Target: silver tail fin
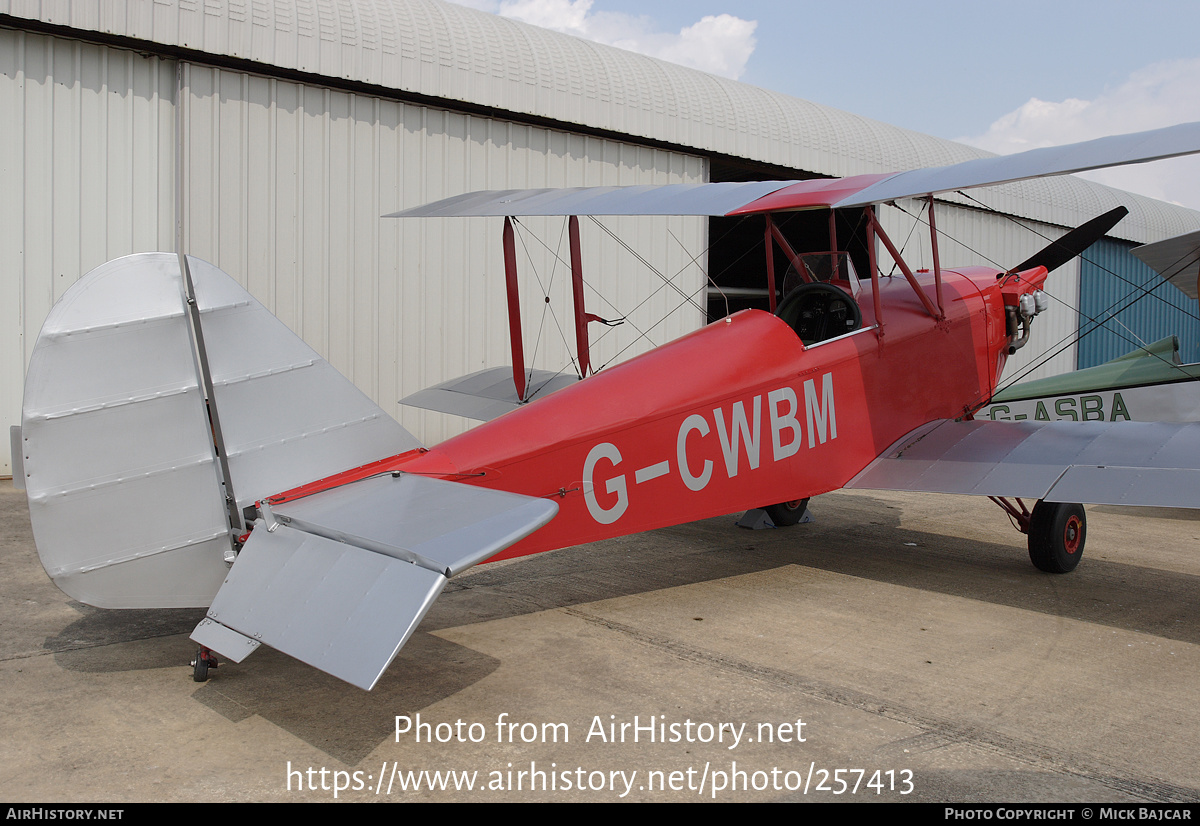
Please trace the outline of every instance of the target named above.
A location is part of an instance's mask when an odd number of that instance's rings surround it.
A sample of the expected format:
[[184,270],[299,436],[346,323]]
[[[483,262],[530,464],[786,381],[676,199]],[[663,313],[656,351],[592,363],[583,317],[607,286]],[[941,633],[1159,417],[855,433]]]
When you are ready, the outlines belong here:
[[117,259],[96,268],[71,287],[51,311],[35,344],[26,380],[20,444],[35,539],[43,565],[57,585],[71,597],[102,607],[199,607],[208,605],[226,577],[232,527],[206,403],[218,407],[237,510],[265,496],[421,446],[419,442],[224,273],[201,260],[189,259],[214,395],[207,402],[177,255],[150,252]]

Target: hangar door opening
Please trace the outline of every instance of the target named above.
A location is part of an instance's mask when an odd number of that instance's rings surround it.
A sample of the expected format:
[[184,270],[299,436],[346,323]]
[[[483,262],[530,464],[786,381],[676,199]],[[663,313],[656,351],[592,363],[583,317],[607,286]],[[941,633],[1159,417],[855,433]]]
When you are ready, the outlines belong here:
[[[762,214],[732,218],[716,217],[709,219],[707,318],[708,324],[741,310],[751,308],[769,311],[766,253],[766,219]],[[828,210],[817,209],[773,214],[772,221],[796,253],[830,252],[831,229]],[[865,277],[868,272],[868,256],[861,210],[836,212],[833,230],[837,250],[847,252],[857,272]],[[715,182],[739,182],[761,180],[796,180],[818,177],[793,170],[747,164],[742,165],[712,161],[711,180]],[[777,302],[795,282],[795,274],[789,275],[792,264],[779,244],[772,244]]]

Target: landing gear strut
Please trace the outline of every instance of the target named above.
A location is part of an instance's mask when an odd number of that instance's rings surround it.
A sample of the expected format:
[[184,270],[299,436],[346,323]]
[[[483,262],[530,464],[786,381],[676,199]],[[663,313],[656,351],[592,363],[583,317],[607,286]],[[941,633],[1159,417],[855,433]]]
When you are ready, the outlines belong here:
[[208,672],[210,668],[217,668],[219,665],[216,655],[208,648],[200,646],[192,663],[193,669],[193,678],[195,682],[206,682],[208,678]]
[[1086,515],[1082,505],[1074,503],[1055,503],[1039,500],[1030,512],[1020,498],[1010,502],[1006,497],[988,497],[1008,513],[1020,531],[1028,535],[1028,548],[1031,561],[1039,570],[1049,573],[1068,573],[1076,568],[1082,556],[1086,538]]

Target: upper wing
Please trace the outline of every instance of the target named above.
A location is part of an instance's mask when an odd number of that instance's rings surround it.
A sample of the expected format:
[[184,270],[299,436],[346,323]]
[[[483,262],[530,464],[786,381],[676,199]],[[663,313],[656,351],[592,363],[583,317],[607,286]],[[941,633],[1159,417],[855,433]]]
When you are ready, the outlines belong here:
[[1196,231],[1132,249],[1132,253],[1191,298],[1196,300],[1200,295],[1200,231]]
[[1200,470],[1194,467],[1200,448],[1200,423],[1096,422],[1008,422],[939,420],[920,427],[898,441],[847,484],[848,488],[921,491],[1043,499],[1055,502],[1200,508]]
[[1145,132],[1102,138],[1090,141],[892,174],[854,176],[849,178],[737,183],[677,184],[654,186],[619,186],[489,191],[468,193],[384,216],[389,217],[553,216],[584,215],[681,215],[726,216],[823,207],[853,207],[962,189],[1149,161],[1200,152],[1200,123],[1190,123]]
[[779,189],[793,185],[795,181],[762,181],[745,183],[718,183],[591,187],[490,191],[473,192],[390,214],[384,217],[552,216],[585,215],[678,215],[723,216]]
[[1016,154],[971,160],[948,166],[913,170],[894,175],[843,199],[834,205],[839,208],[861,206],[904,198],[920,197],[947,191],[1000,184],[1033,178],[1053,176],[1115,166],[1146,162],[1200,152],[1200,121],[1137,133],[1106,137],[1084,142],[1036,149]]

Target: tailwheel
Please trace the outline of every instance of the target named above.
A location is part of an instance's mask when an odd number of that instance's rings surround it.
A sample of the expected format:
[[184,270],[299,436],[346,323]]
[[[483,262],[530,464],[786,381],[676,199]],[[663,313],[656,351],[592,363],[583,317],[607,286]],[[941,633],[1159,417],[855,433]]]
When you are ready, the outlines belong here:
[[1028,533],[1028,548],[1031,561],[1039,570],[1050,573],[1068,573],[1076,568],[1083,554],[1086,536],[1086,516],[1082,504],[1045,502],[1039,500],[1030,514]]
[[219,664],[218,660],[211,650],[202,646],[198,648],[194,661],[191,663],[193,667],[193,680],[196,682],[206,682],[208,678],[208,673],[210,668],[217,668]]
[[763,509],[777,527],[789,527],[798,524],[806,511],[809,499],[800,499],[764,507]]

